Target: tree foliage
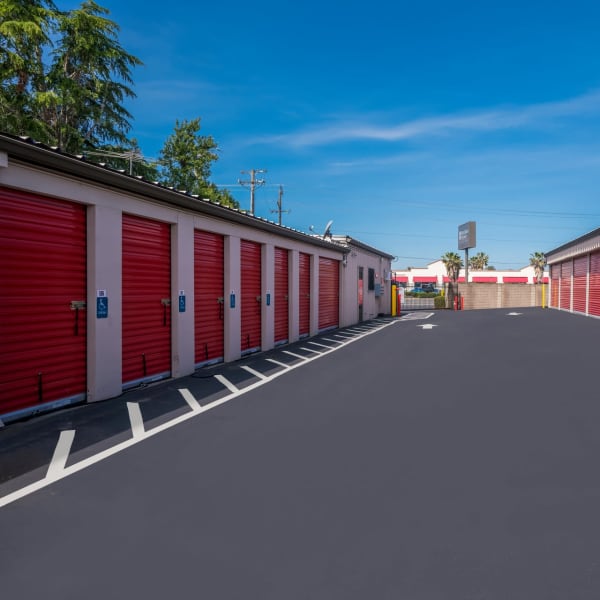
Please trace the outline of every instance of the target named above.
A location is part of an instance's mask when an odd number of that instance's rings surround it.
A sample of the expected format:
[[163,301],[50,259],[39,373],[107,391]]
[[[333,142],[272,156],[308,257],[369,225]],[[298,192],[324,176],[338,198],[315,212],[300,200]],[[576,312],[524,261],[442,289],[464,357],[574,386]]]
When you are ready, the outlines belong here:
[[127,137],[132,116],[123,105],[126,99],[136,97],[132,89],[132,68],[142,64],[140,60],[123,49],[118,40],[119,26],[105,16],[110,12],[91,0],[84,1],[78,9],[62,12],[49,0],[3,0],[0,4],[0,46],[2,54],[2,80],[0,92],[0,128],[8,133],[30,136],[41,142],[74,154],[112,144],[129,144]]
[[485,270],[488,266],[489,260],[489,256],[483,252],[479,252],[469,259],[469,267],[474,270],[481,271]]
[[460,268],[464,267],[463,266],[463,261],[461,257],[455,252],[446,252],[441,258],[446,270],[448,277],[452,282],[456,282],[458,279]]
[[238,207],[237,201],[226,191],[219,190],[216,185],[209,182],[213,162],[218,160],[218,145],[212,136],[204,136],[200,134],[201,118],[196,118],[189,121],[176,122],[173,133],[168,137],[160,153],[159,162],[161,175],[160,180],[164,185],[229,206]]
[[60,12],[52,0],[0,0],[0,131],[15,135],[27,136],[71,154],[84,154],[89,161],[102,163],[125,172],[234,207],[240,206],[229,192],[220,190],[209,181],[212,165],[218,158],[218,146],[212,136],[200,136],[200,118],[176,123],[173,134],[165,141],[158,164],[144,159],[135,139],[128,139],[132,117],[124,103],[134,97],[132,70],[143,63],[123,48],[118,40],[120,27],[108,17],[109,11],[92,0],[84,0],[78,9]]
[[538,251],[530,254],[530,264],[534,269],[536,283],[541,283],[543,278],[544,269],[546,264],[546,259],[544,253]]

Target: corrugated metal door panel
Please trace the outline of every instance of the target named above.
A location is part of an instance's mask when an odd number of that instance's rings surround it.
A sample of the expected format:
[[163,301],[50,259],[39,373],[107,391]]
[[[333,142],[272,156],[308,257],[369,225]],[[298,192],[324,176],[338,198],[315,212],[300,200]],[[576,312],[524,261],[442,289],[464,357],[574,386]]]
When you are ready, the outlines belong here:
[[551,276],[551,288],[550,307],[558,308],[559,304],[558,300],[559,296],[560,269],[560,264],[555,264],[550,266]]
[[589,297],[589,315],[600,316],[600,252],[596,252],[590,255],[590,274]]
[[289,279],[288,252],[286,249],[275,247],[275,265],[274,316],[274,342],[284,342],[288,340],[289,332],[289,287],[288,289]]
[[261,345],[261,244],[246,240],[241,240],[240,251],[241,281],[241,349],[242,353],[259,350]]
[[561,270],[560,293],[559,298],[560,304],[560,308],[570,310],[571,308],[571,301],[570,297],[571,289],[572,261],[568,260],[561,264]]
[[1,189],[0,197],[0,415],[52,402],[84,399],[86,390],[86,313],[84,307],[72,309],[72,302],[84,302],[86,298],[86,211],[85,206],[10,190]]
[[339,323],[339,261],[327,258],[319,257],[319,309],[318,328],[321,330],[333,327],[337,327]]
[[299,336],[309,335],[310,323],[310,254],[300,252],[299,255]]
[[195,230],[195,256],[194,260],[195,298],[194,306],[195,314],[195,365],[208,362],[215,362],[223,359],[224,353],[224,239],[222,235],[209,232]]
[[575,311],[585,313],[586,309],[587,277],[588,260],[588,255],[574,258],[573,287],[573,305],[572,309]]
[[171,368],[171,235],[169,224],[123,214],[122,270],[122,344],[123,348],[122,377],[124,386],[130,386],[143,381],[154,380],[170,376]]

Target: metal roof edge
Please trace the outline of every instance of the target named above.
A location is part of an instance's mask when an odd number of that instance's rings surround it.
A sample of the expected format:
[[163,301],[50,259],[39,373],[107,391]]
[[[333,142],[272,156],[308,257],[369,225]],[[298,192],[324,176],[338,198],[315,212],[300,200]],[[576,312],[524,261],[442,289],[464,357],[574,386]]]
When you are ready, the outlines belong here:
[[165,187],[160,184],[147,181],[87,160],[82,156],[76,156],[64,153],[58,148],[47,146],[28,137],[20,137],[0,132],[0,150],[8,153],[9,157],[26,164],[47,169],[94,183],[101,184],[119,191],[127,192],[162,202],[174,206],[187,209],[225,220],[245,225],[341,253],[345,253],[345,248],[336,242],[322,240],[301,231],[283,226],[260,217],[247,214],[237,209],[225,206],[195,197],[190,194]]
[[395,256],[377,249],[347,235],[332,235],[333,240],[360,248],[371,252],[380,256],[388,258],[392,261],[395,257]]
[[[554,249],[544,253],[547,263],[551,264],[551,263],[583,253],[595,250],[600,248],[600,227],[581,236]],[[596,238],[596,243],[591,242]],[[591,243],[586,245],[586,241]]]

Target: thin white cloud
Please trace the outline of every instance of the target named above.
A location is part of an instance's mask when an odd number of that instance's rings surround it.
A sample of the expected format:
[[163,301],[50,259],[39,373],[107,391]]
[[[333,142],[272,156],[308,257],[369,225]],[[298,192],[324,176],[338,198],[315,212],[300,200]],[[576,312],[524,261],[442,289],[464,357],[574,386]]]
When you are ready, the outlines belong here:
[[446,135],[452,132],[485,132],[498,131],[536,125],[554,119],[581,116],[600,113],[600,90],[563,101],[543,103],[526,106],[504,108],[438,116],[413,120],[394,124],[367,123],[366,119],[347,119],[331,122],[318,126],[314,125],[305,130],[287,134],[268,136],[256,139],[253,143],[286,145],[300,149],[334,144],[339,142],[368,141],[393,142],[424,137]]

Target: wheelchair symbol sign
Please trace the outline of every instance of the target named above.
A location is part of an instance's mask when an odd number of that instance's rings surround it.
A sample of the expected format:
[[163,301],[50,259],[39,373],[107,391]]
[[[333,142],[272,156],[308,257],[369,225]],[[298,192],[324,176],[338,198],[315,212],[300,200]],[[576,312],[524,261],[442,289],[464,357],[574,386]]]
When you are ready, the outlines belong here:
[[96,314],[97,318],[108,318],[108,297],[97,297]]

